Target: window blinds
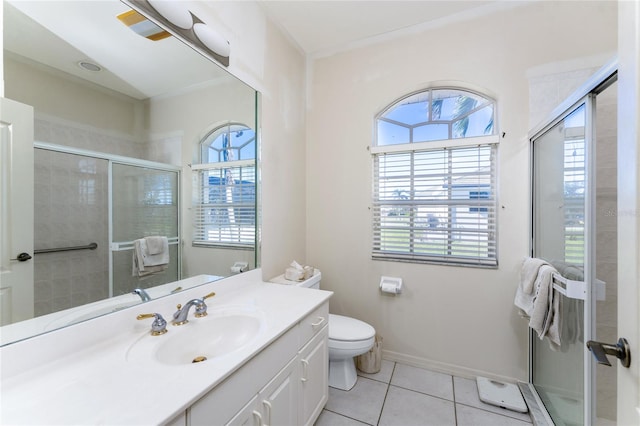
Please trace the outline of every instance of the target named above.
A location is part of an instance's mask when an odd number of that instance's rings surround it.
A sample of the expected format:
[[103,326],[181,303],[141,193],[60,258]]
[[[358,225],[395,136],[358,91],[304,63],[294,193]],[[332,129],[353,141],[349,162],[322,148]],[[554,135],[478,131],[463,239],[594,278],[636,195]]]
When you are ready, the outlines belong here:
[[374,154],[373,247],[373,259],[379,259],[437,262],[486,266],[497,266],[496,205],[496,144],[487,144],[473,147],[457,147]]
[[193,242],[197,245],[211,245],[254,246],[255,240],[256,206],[255,200],[256,190],[256,181],[255,160],[208,164],[194,166],[194,189],[193,224],[194,231]]

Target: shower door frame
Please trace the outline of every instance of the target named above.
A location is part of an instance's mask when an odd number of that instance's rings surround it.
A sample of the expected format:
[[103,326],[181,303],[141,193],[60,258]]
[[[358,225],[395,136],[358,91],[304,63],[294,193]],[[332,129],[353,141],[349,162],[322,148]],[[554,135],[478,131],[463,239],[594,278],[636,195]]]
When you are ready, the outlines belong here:
[[[595,211],[595,123],[594,114],[597,95],[605,90],[617,80],[618,64],[616,59],[604,66],[554,109],[549,116],[529,132],[530,165],[530,216],[529,220],[530,238],[529,254],[533,257],[535,244],[534,237],[534,193],[532,189],[534,184],[534,140],[539,138],[573,112],[584,104],[586,109],[585,114],[585,186],[584,279],[586,283],[595,282],[594,270],[595,264],[595,229],[594,225]],[[585,426],[595,425],[596,413],[596,400],[595,363],[589,350],[584,345],[583,352],[584,367],[583,376],[583,417]],[[591,285],[585,285],[585,291],[583,327],[583,339],[585,343],[594,336],[596,317],[596,306]],[[537,339],[536,332],[529,328],[529,381],[528,385],[548,424],[554,424],[533,383],[534,367],[534,343]]]
[[113,284],[114,279],[113,264],[113,216],[112,183],[113,164],[118,164],[177,173],[177,185],[176,189],[177,205],[177,249],[178,253],[177,258],[177,280],[180,280],[182,276],[182,242],[181,197],[181,185],[182,171],[181,167],[163,163],[89,150],[44,142],[34,141],[33,145],[34,149],[41,149],[74,155],[84,156],[103,160],[107,161],[108,191],[108,220],[109,268],[109,297],[113,296]]

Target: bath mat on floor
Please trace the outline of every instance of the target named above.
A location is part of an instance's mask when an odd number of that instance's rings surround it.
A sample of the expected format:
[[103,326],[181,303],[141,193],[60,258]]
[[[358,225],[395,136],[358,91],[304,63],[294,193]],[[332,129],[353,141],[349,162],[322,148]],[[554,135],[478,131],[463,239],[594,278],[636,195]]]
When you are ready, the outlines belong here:
[[528,412],[527,406],[518,387],[514,384],[504,383],[482,377],[477,377],[477,382],[478,392],[480,400],[486,403],[508,409],[514,411],[525,413]]

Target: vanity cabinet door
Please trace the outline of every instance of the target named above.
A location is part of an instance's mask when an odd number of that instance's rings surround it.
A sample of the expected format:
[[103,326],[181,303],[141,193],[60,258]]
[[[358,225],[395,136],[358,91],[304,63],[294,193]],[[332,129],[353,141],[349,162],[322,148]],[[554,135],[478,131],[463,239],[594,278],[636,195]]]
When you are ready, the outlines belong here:
[[300,376],[300,394],[299,413],[301,425],[312,425],[320,414],[328,399],[328,326],[326,326],[305,346],[301,350],[298,357],[301,369]]
[[296,359],[294,359],[282,369],[250,402],[226,424],[230,426],[243,426],[247,425],[264,426],[294,425],[298,424],[297,418],[298,412],[298,396],[297,381],[299,376]]
[[226,425],[241,426],[260,426],[264,424],[263,421],[262,414],[259,410],[257,405],[258,397],[259,396],[255,396],[250,402],[246,404],[244,408],[237,413]]
[[259,401],[263,414],[264,425],[274,426],[283,425],[298,425],[298,380],[299,376],[298,365],[295,358],[260,392]]

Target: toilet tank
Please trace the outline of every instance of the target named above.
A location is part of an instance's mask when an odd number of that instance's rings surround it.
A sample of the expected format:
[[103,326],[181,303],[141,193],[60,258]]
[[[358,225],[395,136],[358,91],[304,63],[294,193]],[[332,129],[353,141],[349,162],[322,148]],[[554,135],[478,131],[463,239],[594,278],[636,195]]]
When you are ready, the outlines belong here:
[[318,269],[314,269],[314,275],[310,278],[306,280],[302,281],[294,281],[288,280],[284,278],[284,274],[278,276],[271,279],[270,282],[275,283],[289,285],[294,285],[298,287],[311,288],[315,289],[319,289],[321,278],[321,271]]

